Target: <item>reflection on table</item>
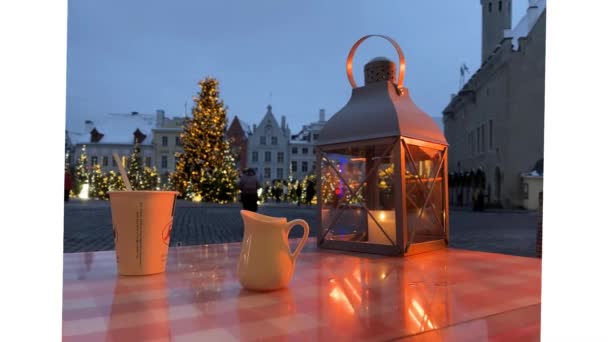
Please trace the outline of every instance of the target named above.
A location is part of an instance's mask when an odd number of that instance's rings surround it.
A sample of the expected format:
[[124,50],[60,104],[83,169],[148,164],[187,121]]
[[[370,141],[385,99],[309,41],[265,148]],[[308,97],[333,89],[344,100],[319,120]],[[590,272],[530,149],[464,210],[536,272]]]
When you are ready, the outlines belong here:
[[[243,290],[236,279],[236,264],[240,249],[240,243],[171,248],[166,274],[142,277],[117,277],[114,252],[96,252],[87,257],[80,253],[64,254],[63,334],[65,341],[215,340],[232,341],[260,338],[267,340],[383,340],[408,337],[413,341],[469,338],[481,341],[497,336],[506,340],[538,339],[540,332],[540,260],[536,259],[451,249],[447,249],[404,258],[342,253],[316,249],[314,238],[310,240],[297,262],[295,274],[288,288],[280,291],[260,293]],[[89,272],[82,272],[88,262]]]

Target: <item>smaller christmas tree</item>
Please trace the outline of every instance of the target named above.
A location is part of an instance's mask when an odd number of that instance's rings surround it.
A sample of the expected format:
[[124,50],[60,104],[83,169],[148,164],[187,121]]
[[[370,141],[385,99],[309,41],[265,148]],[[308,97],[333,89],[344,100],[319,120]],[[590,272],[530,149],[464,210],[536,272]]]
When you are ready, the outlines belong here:
[[131,153],[128,165],[127,176],[131,185],[134,190],[144,190],[143,177],[143,173],[141,151],[139,141],[136,140]]
[[89,191],[89,198],[103,199],[107,199],[108,185],[108,178],[102,173],[101,168],[97,163],[93,169]]
[[89,179],[89,174],[87,166],[88,160],[88,159],[86,151],[86,145],[83,145],[81,151],[78,162],[77,161],[76,172],[76,179],[80,184],[88,183]]
[[110,171],[107,176],[108,182],[108,190],[111,191],[122,191],[126,190],[126,188],[122,179],[120,175],[113,171]]
[[88,197],[88,191],[90,177],[88,167],[88,160],[86,150],[86,145],[83,145],[81,151],[76,167],[76,177],[73,179],[75,180],[74,191],[80,198]]
[[151,168],[145,166],[142,179],[142,188],[139,190],[157,190],[158,187],[159,189],[160,183],[160,177],[155,167]]

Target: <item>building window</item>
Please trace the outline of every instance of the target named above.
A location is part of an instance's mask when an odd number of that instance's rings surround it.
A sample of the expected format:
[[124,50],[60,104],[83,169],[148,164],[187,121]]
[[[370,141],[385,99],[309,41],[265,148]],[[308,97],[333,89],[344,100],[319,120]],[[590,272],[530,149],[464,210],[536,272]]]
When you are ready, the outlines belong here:
[[252,152],[252,162],[258,162],[258,153],[259,152],[256,151]]
[[489,11],[491,14],[492,10],[492,2],[489,2]]
[[151,167],[151,157],[146,157],[145,160],[145,166],[147,167]]
[[92,156],[91,159],[91,166],[97,165],[98,163],[98,161],[97,156]]
[[313,134],[313,140],[315,141],[319,139],[319,134],[315,133],[317,134]]
[[297,172],[297,161],[292,161],[291,164],[291,171],[293,172]]
[[117,166],[116,160],[113,158],[112,159],[112,166],[115,167]]
[[491,120],[489,120],[489,146],[491,150],[493,147],[493,121]]
[[294,155],[298,153],[298,151],[297,147],[293,147],[292,150],[292,154],[294,154]]
[[312,171],[315,171],[316,167],[316,163],[314,160],[312,163]]
[[498,9],[500,13],[502,10],[502,6],[503,2],[501,1],[499,1],[498,4]]
[[278,138],[276,136],[272,136],[274,137],[271,137],[271,144],[273,145],[277,145],[278,143]]
[[265,154],[265,162],[271,162],[271,153],[270,151],[266,151]]
[[258,175],[258,168],[255,168],[253,169],[255,174]]
[[284,162],[284,152],[278,152],[277,155],[277,162],[281,163]]
[[484,123],[481,127],[481,148],[482,152],[484,152],[486,151],[486,147],[485,130],[485,125]]
[[264,168],[264,178],[268,179],[271,178],[271,169],[269,168]]
[[308,163],[307,161],[303,161],[302,164],[302,172],[308,172]]
[[102,159],[102,166],[108,166],[108,158],[107,156],[103,156]]
[[302,154],[308,154],[308,148],[302,148]]
[[527,199],[529,198],[529,194],[528,183],[523,183],[522,191],[523,193],[523,199]]
[[167,156],[162,156],[161,159],[161,168],[166,169],[168,164],[168,160]]
[[177,136],[175,138],[175,144],[176,146],[180,146],[181,145],[180,138],[181,137]]
[[276,174],[278,179],[283,179],[283,168],[277,168],[276,172],[277,172]]
[[162,136],[162,146],[168,146],[168,137],[166,136]]
[[266,145],[266,136],[260,136],[260,145]]

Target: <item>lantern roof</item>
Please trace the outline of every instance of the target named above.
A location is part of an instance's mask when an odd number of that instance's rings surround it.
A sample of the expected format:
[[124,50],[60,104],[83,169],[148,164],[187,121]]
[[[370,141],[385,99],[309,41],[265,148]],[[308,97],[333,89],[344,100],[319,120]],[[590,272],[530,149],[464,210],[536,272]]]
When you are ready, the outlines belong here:
[[379,36],[390,41],[397,50],[400,58],[399,79],[395,84],[395,68],[394,63],[383,57],[373,59],[365,66],[366,76],[366,84],[361,87],[357,87],[352,76],[352,59],[355,50],[363,40],[375,35],[362,37],[352,48],[347,61],[347,72],[350,82],[353,87],[351,97],[345,106],[330,118],[320,133],[319,144],[324,145],[358,141],[380,138],[401,136],[429,142],[447,145],[444,134],[434,120],[426,113],[417,107],[411,98],[408,89],[397,85],[402,84],[405,71],[405,60],[402,52],[396,42],[385,36]]
[[347,104],[328,121],[320,133],[319,144],[324,145],[380,138],[401,136],[446,145],[448,144],[441,130],[432,118],[416,106],[412,100],[407,89],[403,89],[403,94],[399,95],[399,90],[395,84],[390,81],[380,81],[353,89],[351,97]]

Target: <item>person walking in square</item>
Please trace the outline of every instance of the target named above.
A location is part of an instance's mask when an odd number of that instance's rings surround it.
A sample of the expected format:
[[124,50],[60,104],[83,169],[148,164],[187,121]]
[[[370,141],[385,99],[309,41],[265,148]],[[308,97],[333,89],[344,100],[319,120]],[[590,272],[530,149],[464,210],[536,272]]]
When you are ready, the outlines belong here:
[[241,192],[241,201],[243,206],[243,210],[257,212],[258,208],[258,196],[257,192],[260,187],[259,181],[258,180],[253,169],[249,168],[244,173],[239,182],[238,187]]
[[301,202],[302,188],[301,182],[298,182],[298,184],[296,190],[297,202],[297,206],[299,207]]
[[315,183],[309,180],[306,186],[306,203],[307,205],[311,205],[312,199],[314,198],[315,194]]

